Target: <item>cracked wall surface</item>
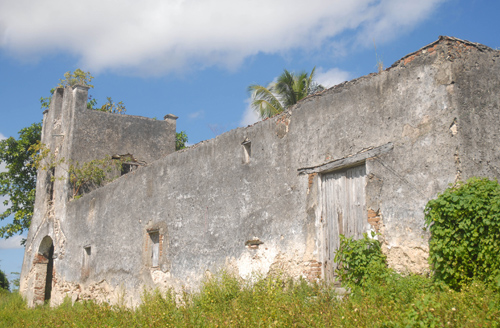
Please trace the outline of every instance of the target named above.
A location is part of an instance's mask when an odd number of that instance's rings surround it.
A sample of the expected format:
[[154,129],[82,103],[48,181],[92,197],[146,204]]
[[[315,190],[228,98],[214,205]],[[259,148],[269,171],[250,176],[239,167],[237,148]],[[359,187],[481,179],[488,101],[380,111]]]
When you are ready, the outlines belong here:
[[[28,238],[20,289],[28,299],[33,298],[34,277],[32,264],[42,238],[49,235],[54,241],[54,273],[52,304],[58,304],[66,295],[75,300],[93,298],[105,302],[137,304],[144,289],[196,290],[203,279],[224,269],[248,279],[255,275],[284,273],[294,277],[333,280],[333,273],[328,271],[325,258],[326,236],[322,177],[327,173],[356,165],[364,165],[366,170],[363,226],[368,231],[378,232],[390,266],[399,271],[427,272],[428,233],[425,229],[423,208],[428,201],[457,180],[477,175],[499,178],[500,63],[499,52],[471,42],[444,37],[398,61],[388,70],[346,82],[305,99],[282,114],[247,127],[236,129],[177,152],[162,151],[162,139],[156,134],[175,135],[175,124],[109,114],[99,116],[78,110],[62,115],[62,109],[86,98],[86,89],[74,89],[71,97],[59,88],[44,121],[44,135],[65,134],[65,138],[53,137],[47,141],[59,155],[87,159],[108,154],[131,154],[147,163],[114,181],[69,202],[67,182],[56,180],[53,215],[48,206],[45,172],[39,172],[35,214]],[[104,147],[93,139],[101,120],[109,118],[104,125]],[[156,267],[152,260],[155,248],[159,259]]]

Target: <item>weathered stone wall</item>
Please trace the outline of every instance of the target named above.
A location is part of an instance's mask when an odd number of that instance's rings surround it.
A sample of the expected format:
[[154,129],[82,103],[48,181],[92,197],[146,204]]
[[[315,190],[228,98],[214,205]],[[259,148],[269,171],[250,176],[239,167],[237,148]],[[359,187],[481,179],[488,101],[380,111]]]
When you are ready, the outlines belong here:
[[66,205],[72,197],[72,191],[68,179],[68,168],[70,163],[82,163],[108,156],[129,154],[142,164],[151,162],[175,151],[175,119],[168,118],[164,121],[157,121],[146,118],[106,113],[87,109],[88,88],[79,86],[56,89],[52,99],[50,109],[44,113],[42,136],[42,143],[51,149],[51,154],[47,160],[51,159],[55,162],[63,161],[52,170],[42,170],[38,171],[35,209],[27,240],[22,272],[20,289],[27,297],[30,304],[43,302],[40,297],[33,294],[34,287],[45,276],[37,273],[42,240],[49,236],[53,244],[55,265],[52,277],[56,277],[58,265],[66,257],[67,233],[66,221],[68,221]]
[[[321,187],[323,175],[334,163],[366,164],[366,230],[379,231],[390,265],[400,271],[422,272],[427,270],[428,234],[424,229],[423,210],[426,202],[458,179],[478,175],[497,177],[500,163],[498,142],[500,65],[497,50],[451,38],[442,39],[398,61],[389,70],[344,83],[302,101],[287,112],[249,127],[232,130],[215,138],[163,157],[73,201],[65,203],[60,226],[67,242],[54,252],[66,255],[55,259],[56,280],[52,300],[61,300],[65,293],[76,299],[91,297],[134,304],[138,302],[144,286],[154,288],[196,288],[203,277],[224,267],[246,279],[257,273],[284,272],[294,277],[329,278],[325,259],[325,237]],[[93,132],[80,126],[87,143],[74,142],[73,151],[90,154],[99,145],[89,140]],[[155,248],[151,233],[158,233],[159,265],[153,267],[152,253]],[[81,112],[77,123],[96,120]],[[117,128],[121,137],[127,135],[126,128]],[[90,257],[85,256],[85,247],[91,247]],[[24,276],[30,262],[25,261]]]

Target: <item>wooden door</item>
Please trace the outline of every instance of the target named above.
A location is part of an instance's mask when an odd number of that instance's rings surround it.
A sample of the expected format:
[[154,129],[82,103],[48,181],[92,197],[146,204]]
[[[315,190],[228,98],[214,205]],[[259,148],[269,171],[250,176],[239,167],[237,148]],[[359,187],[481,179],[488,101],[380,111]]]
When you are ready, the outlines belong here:
[[363,165],[328,173],[322,175],[322,191],[325,246],[324,253],[325,277],[328,281],[333,279],[336,266],[334,262],[335,253],[339,247],[340,243],[339,235],[342,234],[347,237],[362,238],[363,232],[367,232],[367,220],[365,199],[366,171],[364,163]]

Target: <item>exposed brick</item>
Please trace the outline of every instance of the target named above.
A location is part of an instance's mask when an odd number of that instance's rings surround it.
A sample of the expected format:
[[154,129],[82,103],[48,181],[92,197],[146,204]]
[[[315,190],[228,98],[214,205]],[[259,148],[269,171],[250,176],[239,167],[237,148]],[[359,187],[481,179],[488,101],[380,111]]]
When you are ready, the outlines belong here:
[[367,213],[368,219],[367,218],[368,223],[372,226],[377,233],[379,232],[380,226],[382,220],[380,215],[379,210],[375,211],[371,209],[368,209]]
[[307,263],[304,264],[309,268],[305,270],[304,270],[303,274],[307,277],[308,280],[313,281],[317,279],[321,278],[322,267],[322,263],[317,261],[311,261]]
[[378,213],[371,209],[369,209],[368,212],[368,218],[373,218],[378,216]]

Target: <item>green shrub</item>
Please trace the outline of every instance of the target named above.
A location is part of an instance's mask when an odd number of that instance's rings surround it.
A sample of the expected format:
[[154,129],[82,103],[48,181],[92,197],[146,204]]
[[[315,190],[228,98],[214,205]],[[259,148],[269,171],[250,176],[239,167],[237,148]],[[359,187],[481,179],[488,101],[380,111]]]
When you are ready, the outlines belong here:
[[373,238],[376,234],[372,232],[372,238],[368,237],[367,233],[363,233],[363,239],[355,240],[351,237],[348,238],[340,234],[340,246],[335,255],[334,261],[339,265],[336,272],[341,280],[343,285],[350,286],[364,286],[369,280],[378,279],[382,279],[391,272],[387,268],[386,261],[386,257],[381,250],[381,245],[379,241]]
[[492,181],[486,178],[471,178],[465,183],[461,182],[447,189],[435,199],[428,202],[425,209],[425,217],[426,223],[430,228],[431,235],[429,261],[434,271],[434,276],[436,280],[442,281],[452,288],[458,289],[476,279],[498,288],[498,282],[500,274],[500,186],[497,181]]

